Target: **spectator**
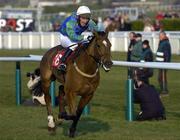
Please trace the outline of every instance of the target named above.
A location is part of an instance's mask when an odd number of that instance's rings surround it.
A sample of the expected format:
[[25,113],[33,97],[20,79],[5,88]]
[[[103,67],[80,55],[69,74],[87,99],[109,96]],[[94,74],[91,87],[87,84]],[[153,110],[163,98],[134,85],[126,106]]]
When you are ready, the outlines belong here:
[[[135,37],[136,36],[135,32],[130,32],[129,35],[130,42],[128,48],[127,57],[127,61],[131,61],[131,52],[136,42]],[[132,79],[132,70],[129,66],[128,71],[128,77],[131,77]]]
[[59,30],[60,24],[61,23],[58,23],[57,21],[53,23],[52,28],[53,26],[53,31],[56,32]]
[[163,29],[163,25],[162,24],[159,20],[155,20],[154,29],[156,31],[161,31]]
[[130,20],[127,14],[123,14],[125,15],[121,15],[121,17],[119,19],[120,26],[118,27],[119,31],[130,31],[131,29],[131,25]]
[[110,24],[106,27],[105,31],[110,31],[108,32],[113,31],[111,32],[116,31],[118,30],[118,24],[112,16],[110,19],[111,20]]
[[[156,55],[156,61],[161,62],[170,62],[171,60],[171,47],[168,37],[167,37],[165,32],[161,31],[163,32],[160,32],[159,36],[160,42],[159,40],[159,44]],[[167,81],[167,70],[163,69],[160,69],[159,72],[158,77],[158,81],[160,86],[160,90],[162,94],[166,95],[168,94]]]
[[[142,53],[140,61],[143,62],[152,62],[153,60],[153,54],[151,49],[149,45],[149,41],[148,40],[144,40],[142,44]],[[147,84],[149,84],[149,78],[153,76],[153,69],[149,68],[143,68],[142,70],[144,73],[145,77],[144,82]]]
[[[27,86],[29,90],[32,97],[32,99],[26,99],[23,103],[23,105],[28,106],[40,106],[38,105],[42,106],[46,105],[46,103],[44,97],[44,93],[42,92],[41,85],[40,70],[39,68],[36,68],[33,73],[29,73],[28,71],[27,76],[28,78],[29,76],[29,82],[28,80]],[[57,96],[55,99],[55,104],[58,105],[59,101],[57,100],[59,100]]]
[[148,18],[147,18],[144,23],[144,32],[150,32],[154,31],[154,28],[152,24],[150,19]]
[[130,32],[129,35],[130,42],[128,47],[127,60],[127,61],[131,61],[131,57],[130,59],[132,48],[133,50],[133,46],[134,46],[136,42],[135,37],[136,36],[135,32]]
[[136,118],[138,121],[151,120],[155,119],[156,120],[161,120],[166,119],[165,115],[165,111],[162,103],[159,97],[159,95],[154,86],[145,84],[144,81],[144,72],[140,70],[137,70],[136,73],[135,80],[136,86],[136,90],[134,92],[134,102],[140,104],[140,107],[141,111],[139,113]]
[[104,27],[105,29],[111,24],[112,20],[111,21],[110,17],[106,17],[103,22]]
[[156,16],[157,21],[158,20],[160,20],[164,19],[164,14],[161,12],[159,12]]
[[136,42],[132,49],[131,54],[131,61],[136,62],[140,61],[140,58],[142,54],[142,35],[139,33],[137,33],[135,37]]
[[27,73],[27,77],[29,77],[29,82],[28,80],[27,86],[32,96],[32,104],[37,105],[46,105],[44,98],[44,95],[41,88],[40,72],[40,69],[38,68],[37,67],[34,71],[34,73]]
[[164,18],[172,18],[172,15],[171,14],[167,12],[167,13],[164,14]]

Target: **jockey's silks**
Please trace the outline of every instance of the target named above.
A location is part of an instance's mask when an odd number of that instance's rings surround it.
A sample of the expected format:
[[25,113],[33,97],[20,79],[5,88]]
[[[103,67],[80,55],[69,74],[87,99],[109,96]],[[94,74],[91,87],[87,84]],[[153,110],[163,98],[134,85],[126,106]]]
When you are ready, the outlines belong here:
[[69,39],[70,39],[75,42],[78,42],[83,40],[83,35],[81,35],[82,32],[87,31],[91,31],[95,30],[96,31],[98,30],[97,26],[93,20],[90,20],[87,25],[83,27],[79,25],[78,20],[78,16],[77,18],[76,13],[72,13],[72,15],[66,18],[64,22],[61,25],[59,30],[61,34],[62,34],[69,37]]

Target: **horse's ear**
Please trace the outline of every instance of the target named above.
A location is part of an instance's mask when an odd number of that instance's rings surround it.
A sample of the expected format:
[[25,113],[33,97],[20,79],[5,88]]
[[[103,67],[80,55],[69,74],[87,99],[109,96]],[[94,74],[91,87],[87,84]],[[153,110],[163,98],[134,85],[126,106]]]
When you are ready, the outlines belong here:
[[109,31],[110,30],[105,30],[106,36],[107,37],[108,37]]
[[96,31],[93,31],[93,34],[97,39],[99,35],[98,34]]

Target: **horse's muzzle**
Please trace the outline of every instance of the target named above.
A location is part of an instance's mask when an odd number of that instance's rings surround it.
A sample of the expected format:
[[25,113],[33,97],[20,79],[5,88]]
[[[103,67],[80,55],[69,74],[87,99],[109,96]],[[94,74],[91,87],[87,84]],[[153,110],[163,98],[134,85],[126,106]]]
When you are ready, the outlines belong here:
[[113,63],[112,61],[105,61],[103,64],[102,63],[103,67],[106,72],[110,71],[111,68]]

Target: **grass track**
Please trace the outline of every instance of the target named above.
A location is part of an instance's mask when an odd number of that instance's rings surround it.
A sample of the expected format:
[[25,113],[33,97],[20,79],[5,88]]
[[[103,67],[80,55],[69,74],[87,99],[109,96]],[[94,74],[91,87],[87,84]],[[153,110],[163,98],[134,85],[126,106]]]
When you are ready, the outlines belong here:
[[[169,70],[168,73],[170,96],[161,98],[167,110],[167,120],[158,122],[157,121],[147,122],[127,122],[125,119],[125,83],[127,75],[126,68],[118,67],[113,67],[111,71],[108,74],[101,70],[101,82],[91,103],[91,114],[87,117],[83,116],[78,126],[77,140],[180,140],[180,109],[180,71]],[[15,63],[11,62],[0,62],[0,95],[1,93],[0,102],[0,140],[68,140],[68,130],[70,123],[66,121],[62,126],[58,126],[56,135],[48,135],[47,128],[46,111],[45,107],[27,107],[21,106],[17,107],[15,104]],[[31,71],[38,66],[38,62],[21,62],[22,72],[22,91],[23,99],[30,98],[26,85],[28,78],[26,78],[26,72]],[[0,56],[25,56],[31,54],[43,54],[46,50],[0,50]],[[113,59],[120,60],[125,60],[125,53],[113,53]],[[157,85],[157,69],[155,71],[154,77],[150,81],[155,85]],[[180,56],[173,56],[173,61],[180,62]],[[54,113],[57,117],[58,108],[54,108]],[[135,112],[139,111],[139,107],[135,105]]]

